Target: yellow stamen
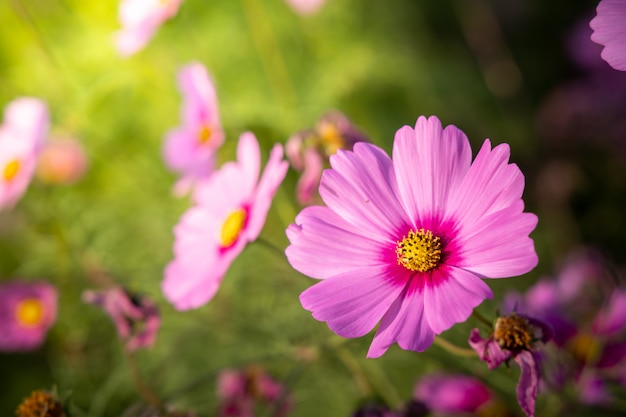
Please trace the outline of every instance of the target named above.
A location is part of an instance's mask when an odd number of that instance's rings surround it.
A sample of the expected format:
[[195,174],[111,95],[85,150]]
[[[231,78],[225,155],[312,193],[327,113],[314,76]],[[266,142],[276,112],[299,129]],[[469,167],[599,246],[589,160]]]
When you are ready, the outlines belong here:
[[598,358],[602,348],[597,339],[587,332],[582,332],[568,342],[567,347],[570,352],[578,359],[586,363],[593,363]]
[[223,223],[220,238],[221,243],[222,247],[228,247],[232,245],[238,238],[245,224],[247,216],[245,209],[239,209],[230,213],[229,215]]
[[513,351],[526,350],[530,350],[533,339],[531,332],[531,327],[526,319],[515,314],[513,314],[507,317],[499,317],[496,321],[494,331],[494,340],[498,343],[501,348]]
[[16,311],[16,318],[19,323],[25,326],[30,327],[38,325],[41,321],[43,317],[43,306],[40,300],[34,298],[30,298],[22,301],[18,304]]
[[9,181],[11,181],[18,174],[20,169],[20,165],[21,165],[19,160],[15,159],[6,164],[3,171],[3,176],[4,180]]
[[324,123],[318,128],[319,133],[319,137],[321,145],[326,155],[329,156],[334,154],[338,151],[336,150],[345,148],[345,143],[339,131],[335,125],[330,123]]
[[205,144],[209,142],[211,138],[212,133],[211,129],[207,126],[203,125],[200,130],[198,135],[198,139],[201,144]]
[[416,232],[412,230],[400,241],[397,242],[396,251],[398,265],[399,264],[412,271],[427,272],[432,270],[440,264],[442,248],[441,239],[428,230],[422,228]]

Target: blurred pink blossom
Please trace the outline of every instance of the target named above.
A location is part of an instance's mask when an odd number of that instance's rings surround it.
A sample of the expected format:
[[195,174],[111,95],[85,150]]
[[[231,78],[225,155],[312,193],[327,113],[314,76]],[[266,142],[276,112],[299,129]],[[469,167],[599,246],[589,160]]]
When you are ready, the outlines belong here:
[[197,204],[184,214],[175,229],[174,258],[165,269],[165,279],[161,285],[166,297],[179,311],[196,308],[206,303],[214,296],[229,266],[249,242],[255,240],[261,232],[274,195],[283,179],[288,168],[287,162],[283,160],[283,148],[278,144],[271,150],[268,162],[260,179],[260,150],[256,137],[250,132],[241,135],[237,149],[237,161],[226,163],[208,179],[197,187],[194,197]]
[[458,374],[433,374],[425,376],[419,380],[414,389],[413,396],[414,399],[426,405],[429,411],[435,413],[446,414],[474,413],[482,406],[492,399],[492,395],[488,388],[479,380],[470,376]]
[[199,63],[191,63],[181,68],[178,74],[178,85],[183,96],[182,117],[182,126],[168,132],[163,150],[164,159],[170,169],[180,174],[181,178],[175,188],[176,194],[184,194],[199,180],[207,178],[214,171],[215,159],[215,153],[225,140],[219,117],[217,96],[213,82],[205,67]]
[[0,128],[0,209],[12,207],[26,191],[35,171],[36,161],[43,145],[48,131],[48,113],[46,105],[39,99],[25,97],[16,99],[5,107],[3,124]]
[[151,347],[155,342],[161,321],[159,312],[155,303],[149,297],[132,295],[119,286],[103,291],[86,290],[82,297],[84,302],[101,307],[112,319],[120,338],[125,344],[127,351],[132,352],[139,349]]
[[303,15],[311,15],[315,13],[325,4],[326,0],[286,0],[287,4],[297,13]]
[[167,20],[175,16],[182,1],[183,0],[122,0],[119,10],[119,19],[122,25],[122,29],[115,33],[115,43],[119,54],[125,57],[132,55],[142,49],[149,41],[153,36],[159,27]]
[[618,70],[626,71],[626,0],[601,0],[596,9],[597,15],[591,20],[590,25],[593,30],[591,37],[593,41],[604,46],[601,54],[602,58],[610,64],[614,68]]
[[87,168],[87,157],[83,148],[80,142],[74,139],[55,139],[47,142],[40,155],[37,164],[36,174],[38,178],[44,182],[54,184],[71,184],[77,182],[84,174]]
[[38,282],[30,282],[15,280],[0,283],[0,351],[28,351],[36,349],[44,342],[47,332],[56,320],[57,310],[57,293],[55,288],[48,283],[42,281]]

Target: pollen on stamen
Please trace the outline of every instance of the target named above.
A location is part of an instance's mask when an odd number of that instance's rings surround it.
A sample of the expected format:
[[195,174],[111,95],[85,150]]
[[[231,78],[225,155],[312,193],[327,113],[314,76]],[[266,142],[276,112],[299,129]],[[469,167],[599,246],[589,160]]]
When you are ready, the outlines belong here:
[[229,247],[235,243],[245,225],[247,217],[247,212],[243,209],[239,209],[230,213],[224,222],[222,226],[220,237],[220,242],[222,247],[225,248]]
[[20,170],[21,165],[19,160],[16,159],[11,161],[5,165],[3,172],[3,176],[4,180],[9,181],[16,177]]
[[210,128],[205,125],[203,125],[200,130],[198,134],[198,139],[201,144],[205,144],[208,143],[211,139],[212,134],[212,130]]
[[529,322],[525,318],[515,314],[512,314],[507,317],[499,317],[496,321],[494,328],[494,339],[499,345],[503,349],[512,351],[529,350],[531,349],[531,343],[533,339]]
[[416,231],[410,230],[407,235],[402,238],[402,240],[397,242],[396,249],[397,263],[412,271],[427,272],[436,268],[441,263],[442,246],[441,239],[430,231],[422,228]]

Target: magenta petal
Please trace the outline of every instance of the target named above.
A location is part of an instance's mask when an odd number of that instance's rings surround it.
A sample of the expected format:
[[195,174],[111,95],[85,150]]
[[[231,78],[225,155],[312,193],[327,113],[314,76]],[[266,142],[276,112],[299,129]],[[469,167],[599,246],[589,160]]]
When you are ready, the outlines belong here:
[[432,285],[424,285],[424,305],[425,317],[433,331],[438,334],[448,329],[457,323],[464,322],[471,314],[474,308],[487,298],[492,298],[493,294],[487,285],[473,273],[454,267],[442,267],[432,272]]
[[470,167],[471,161],[471,151],[468,140],[464,133],[453,125],[443,128],[438,118],[434,116],[427,118],[422,116],[416,122],[415,129],[405,126],[396,133],[393,149],[393,164],[399,190],[398,194],[405,209],[412,219],[418,219],[422,216],[445,211],[449,195],[455,191]]
[[505,353],[492,338],[484,339],[480,336],[479,330],[475,328],[471,331],[468,343],[472,349],[476,352],[481,360],[487,363],[489,369],[492,370],[498,367],[503,362],[510,358],[510,354]]
[[363,267],[373,267],[383,264],[382,257],[375,254],[383,252],[384,248],[381,244],[357,233],[354,227],[346,223],[342,218],[326,207],[312,206],[303,209],[296,218],[296,224],[290,226],[287,230],[287,235],[291,243],[287,248],[285,252],[289,262],[297,271],[314,278],[324,279],[348,272],[353,269],[359,269]]
[[520,378],[516,390],[518,402],[523,411],[525,412],[528,417],[533,417],[535,410],[535,404],[540,375],[540,369],[538,361],[532,352],[528,351],[523,351],[515,356],[515,360],[519,365],[521,369]]
[[406,223],[406,215],[401,207],[395,194],[395,180],[391,160],[381,149],[373,145],[363,142],[355,144],[353,152],[341,150],[331,157],[330,161],[333,169],[324,171],[320,186],[320,195],[329,208],[353,225],[369,233],[379,235],[395,235]]
[[375,335],[367,355],[368,359],[381,356],[395,341],[403,349],[421,352],[427,349],[432,343],[435,336],[426,319],[424,311],[424,302],[418,288],[420,284],[414,278],[404,291],[391,307],[383,318],[379,328]]
[[626,71],[626,2],[622,0],[601,0],[597,7],[597,14],[590,23],[593,33],[591,36],[592,41],[605,46],[600,56],[614,68],[618,70]]
[[299,203],[303,205],[311,204],[314,196],[318,189],[323,169],[323,161],[321,156],[313,149],[307,149],[304,153],[303,157],[304,163],[303,167],[304,169],[302,174],[297,184],[297,198]]
[[599,312],[593,324],[593,332],[598,335],[609,336],[622,331],[626,329],[626,290],[617,289],[613,291],[605,309],[604,309]]
[[345,337],[360,337],[371,331],[387,311],[402,290],[402,285],[398,285],[385,279],[385,267],[370,267],[366,268],[355,269],[322,281],[303,292],[300,296],[300,300],[304,308],[312,312],[314,319],[327,322],[329,328],[339,335]]

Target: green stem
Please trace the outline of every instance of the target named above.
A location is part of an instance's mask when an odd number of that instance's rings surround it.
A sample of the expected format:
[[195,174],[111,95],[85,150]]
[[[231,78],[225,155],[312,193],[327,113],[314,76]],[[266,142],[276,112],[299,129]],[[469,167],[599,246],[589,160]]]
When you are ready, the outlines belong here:
[[473,310],[472,315],[475,318],[481,323],[485,325],[489,330],[493,330],[493,323],[476,310]]
[[361,368],[359,364],[345,347],[340,347],[334,352],[344,365],[350,372],[354,379],[359,391],[364,398],[372,395],[372,389],[369,383],[366,375]]
[[136,362],[134,354],[125,350],[125,354],[127,362],[128,363],[133,381],[138,392],[141,397],[146,403],[159,410],[164,410],[164,406],[162,402],[152,389],[147,385],[140,372]]
[[451,343],[444,339],[439,336],[436,336],[433,343],[437,345],[448,352],[453,354],[459,356],[467,357],[476,356],[476,352],[474,350],[460,347]]
[[285,258],[285,254],[284,249],[265,239],[261,237],[260,237],[255,240],[255,242],[256,242],[275,253],[278,257],[283,258]]
[[270,21],[263,7],[262,0],[241,0],[243,7],[247,23],[251,33],[251,37],[257,51],[268,80],[275,96],[279,100],[287,107],[293,106],[296,102],[296,93],[279,46],[270,24]]

